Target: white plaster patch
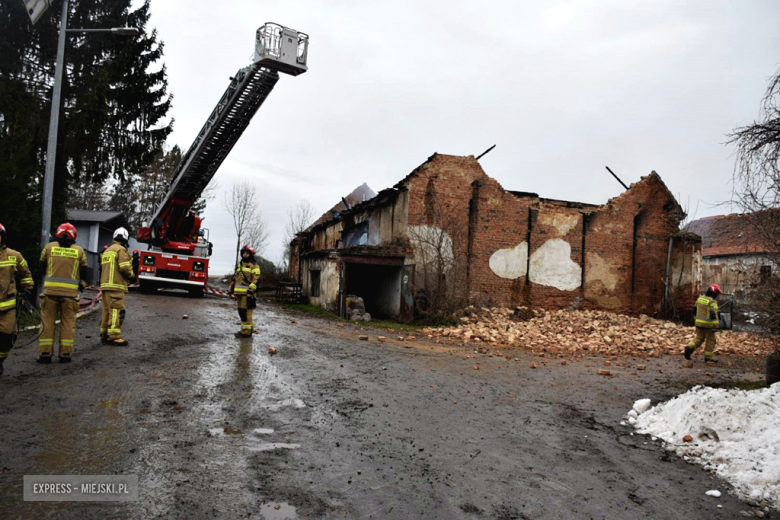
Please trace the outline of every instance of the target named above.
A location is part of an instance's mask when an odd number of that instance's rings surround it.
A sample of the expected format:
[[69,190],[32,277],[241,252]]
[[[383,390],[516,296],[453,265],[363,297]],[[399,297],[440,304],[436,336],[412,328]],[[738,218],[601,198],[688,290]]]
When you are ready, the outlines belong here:
[[551,239],[546,242],[536,251],[531,256],[529,278],[531,282],[542,285],[554,287],[563,291],[571,291],[580,287],[582,270],[580,266],[571,260],[571,247],[567,242],[561,239]]
[[516,279],[525,276],[527,272],[528,250],[528,246],[527,242],[523,241],[515,247],[510,249],[500,249],[493,253],[489,260],[490,269],[499,277],[507,279]]
[[547,213],[541,213],[539,216],[539,223],[550,226],[557,230],[560,236],[565,236],[578,224],[580,219],[579,215],[571,215],[556,213],[551,214]]

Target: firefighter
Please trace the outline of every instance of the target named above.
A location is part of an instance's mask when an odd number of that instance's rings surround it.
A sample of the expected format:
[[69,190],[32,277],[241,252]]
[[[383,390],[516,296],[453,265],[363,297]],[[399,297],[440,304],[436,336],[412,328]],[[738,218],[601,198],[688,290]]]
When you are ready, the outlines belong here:
[[39,355],[38,362],[47,364],[52,362],[53,350],[56,328],[55,322],[59,314],[61,322],[58,357],[61,364],[72,361],[79,296],[79,292],[87,286],[87,263],[86,256],[82,248],[75,244],[77,233],[76,228],[71,223],[64,223],[57,228],[54,241],[46,245],[41,254],[41,271],[44,275],[40,306],[42,327],[39,343]]
[[254,331],[253,322],[253,311],[256,305],[255,293],[260,277],[260,271],[259,267],[255,262],[255,252],[251,245],[246,245],[240,250],[241,260],[238,265],[232,279],[230,291],[236,297],[238,313],[241,319],[241,331],[236,333],[236,337],[250,337]]
[[715,331],[719,325],[718,307],[716,299],[718,295],[722,292],[719,284],[711,284],[704,295],[700,296],[697,300],[695,310],[695,323],[696,337],[690,341],[684,352],[685,359],[690,360],[693,353],[704,341],[705,344],[705,362],[718,363],[714,356],[714,350],[716,342]]
[[[7,247],[6,242],[7,238],[6,229],[0,223],[0,377],[3,373],[3,365],[16,339],[17,295],[29,302],[34,283],[26,261],[20,253]],[[19,294],[20,286],[23,292]]]
[[127,230],[120,227],[113,233],[113,243],[103,253],[101,259],[102,270],[101,277],[101,285],[103,308],[100,333],[102,343],[118,346],[126,346],[130,343],[121,337],[121,327],[126,314],[125,303],[125,295],[127,291],[127,287],[134,277],[131,257],[127,249],[129,234]]

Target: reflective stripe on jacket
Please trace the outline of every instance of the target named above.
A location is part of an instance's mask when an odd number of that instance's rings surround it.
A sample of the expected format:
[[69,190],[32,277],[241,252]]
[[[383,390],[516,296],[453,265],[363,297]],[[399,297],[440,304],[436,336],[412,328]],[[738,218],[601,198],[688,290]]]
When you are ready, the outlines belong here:
[[260,277],[260,270],[258,265],[251,262],[241,262],[237,267],[233,278],[234,284],[234,288],[233,290],[235,295],[245,295],[249,292],[254,292],[256,289],[256,285]]
[[714,299],[707,296],[700,296],[697,300],[696,305],[695,326],[702,328],[706,328],[710,329],[719,327],[718,308],[717,301]]
[[33,280],[26,261],[20,253],[14,250],[4,247],[0,247],[0,312],[9,310],[16,307],[16,297],[20,287],[24,289],[32,289],[34,285]]
[[103,252],[101,256],[101,290],[116,291],[127,292],[127,287],[134,275],[132,267],[132,259],[127,249],[115,240],[112,245]]
[[80,268],[87,265],[86,255],[80,246],[73,244],[68,247],[63,247],[57,242],[51,242],[43,249],[40,260],[46,264],[43,283],[43,294],[50,296],[66,296],[77,297],[80,285]]

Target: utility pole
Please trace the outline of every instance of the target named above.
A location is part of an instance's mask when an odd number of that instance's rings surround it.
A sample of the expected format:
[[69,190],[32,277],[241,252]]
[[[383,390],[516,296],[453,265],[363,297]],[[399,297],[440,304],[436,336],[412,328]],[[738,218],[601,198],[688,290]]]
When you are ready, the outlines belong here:
[[[57,149],[58,128],[60,112],[65,45],[68,32],[78,33],[110,32],[116,35],[125,36],[134,36],[140,34],[139,29],[132,27],[104,28],[92,29],[67,29],[68,0],[63,0],[62,4],[61,21],[58,40],[57,56],[55,69],[51,111],[46,157],[44,182],[42,198],[41,250],[49,243],[51,224],[53,189]],[[38,16],[30,19],[34,24],[43,12],[38,8],[35,12]],[[43,5],[40,0],[36,3]]]
[[64,64],[64,56],[67,28],[68,0],[63,0],[61,16],[61,23],[58,41],[57,57],[55,71],[55,79],[53,91],[46,158],[44,184],[42,198],[42,208],[41,249],[45,248],[49,241],[51,222],[53,190],[56,158],[58,129],[61,99],[62,79]]

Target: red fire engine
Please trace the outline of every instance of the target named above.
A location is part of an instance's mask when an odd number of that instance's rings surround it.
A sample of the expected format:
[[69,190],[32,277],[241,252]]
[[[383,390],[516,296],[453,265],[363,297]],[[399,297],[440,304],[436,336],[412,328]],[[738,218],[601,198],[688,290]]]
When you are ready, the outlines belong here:
[[186,288],[191,295],[202,296],[208,277],[208,264],[212,249],[207,229],[202,228],[202,219],[191,210],[192,205],[200,196],[259,108],[275,86],[280,72],[296,76],[307,71],[308,38],[306,34],[272,23],[267,23],[257,30],[254,59],[251,65],[238,71],[188,151],[184,155],[173,176],[169,190],[164,193],[148,226],[138,228],[137,241],[149,244],[149,249],[140,253],[139,282],[142,292],[153,292],[162,287]]

